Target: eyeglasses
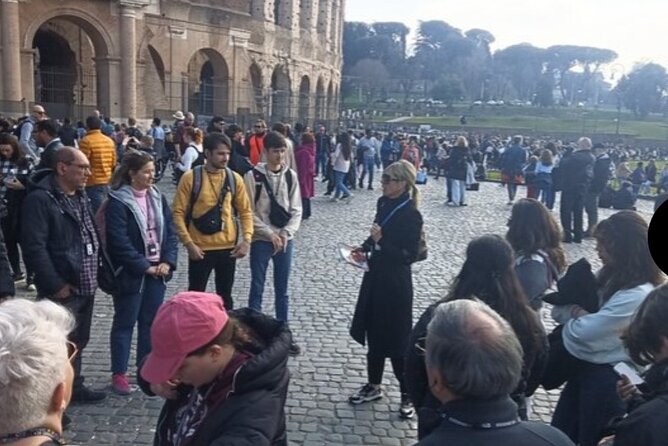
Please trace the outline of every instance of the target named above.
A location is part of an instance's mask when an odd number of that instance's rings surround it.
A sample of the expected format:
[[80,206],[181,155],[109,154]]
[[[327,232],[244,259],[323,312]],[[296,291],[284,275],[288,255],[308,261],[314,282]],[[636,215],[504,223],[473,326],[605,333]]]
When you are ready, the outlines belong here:
[[387,185],[385,184],[389,184],[391,182],[399,182],[404,180],[393,178],[387,175],[383,175],[381,178],[381,183]]
[[426,337],[422,337],[418,339],[414,345],[414,347],[418,356],[425,356],[426,352]]
[[77,345],[72,342],[68,340],[66,343],[68,351],[68,361],[71,362],[73,361],[79,351]]
[[85,171],[91,169],[91,166],[88,164],[79,164],[71,162],[67,162],[69,163],[64,163],[69,166],[74,166],[81,170]]

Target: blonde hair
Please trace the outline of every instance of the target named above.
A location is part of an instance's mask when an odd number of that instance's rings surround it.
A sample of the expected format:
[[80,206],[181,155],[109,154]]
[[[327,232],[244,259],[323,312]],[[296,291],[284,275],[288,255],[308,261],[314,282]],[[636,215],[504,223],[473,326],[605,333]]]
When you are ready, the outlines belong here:
[[454,146],[459,147],[468,147],[468,141],[466,137],[462,136],[458,136],[454,145]]
[[197,128],[195,128],[194,131],[194,143],[198,145],[200,145],[203,143],[204,135],[201,129]]
[[397,180],[406,181],[407,185],[407,189],[417,209],[420,199],[420,193],[416,186],[416,169],[414,165],[406,160],[402,159],[393,163],[383,170],[383,174]]

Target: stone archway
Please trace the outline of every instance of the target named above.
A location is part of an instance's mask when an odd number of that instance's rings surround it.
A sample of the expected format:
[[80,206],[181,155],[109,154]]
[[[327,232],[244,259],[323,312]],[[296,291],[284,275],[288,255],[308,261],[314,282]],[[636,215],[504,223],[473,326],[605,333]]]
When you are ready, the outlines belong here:
[[229,68],[223,56],[215,50],[210,48],[205,48],[197,51],[191,58],[188,64],[188,110],[196,114],[207,115],[218,115],[227,116],[229,109]]
[[272,73],[271,88],[271,122],[284,121],[288,122],[292,120],[291,111],[291,96],[290,79],[287,67],[284,65],[277,65]]
[[335,108],[334,93],[334,89],[333,80],[330,80],[329,85],[327,90],[326,105],[325,119],[331,120],[335,116],[337,116],[337,112]]
[[259,67],[257,63],[253,62],[249,68],[250,83],[251,89],[250,95],[252,96],[251,102],[251,112],[255,114],[262,115],[264,114],[267,103],[265,96],[262,72],[261,68]]
[[315,116],[317,120],[324,120],[326,117],[325,113],[326,109],[326,100],[324,83],[324,79],[319,76],[316,88],[316,105]]
[[299,92],[298,113],[297,117],[298,121],[304,124],[308,124],[309,120],[311,117],[311,107],[310,103],[311,97],[311,87],[310,80],[308,76],[304,75],[301,80]]
[[46,107],[48,113],[55,117],[70,117],[82,119],[98,108],[108,115],[113,114],[112,87],[110,81],[110,71],[109,56],[113,50],[111,40],[103,25],[93,17],[89,17],[81,11],[64,8],[55,11],[50,11],[36,18],[27,29],[23,40],[26,47],[35,49],[32,57],[26,54],[22,57],[30,57],[29,61],[22,65],[32,67],[32,75],[23,77],[22,83],[24,91],[34,93],[29,96]]

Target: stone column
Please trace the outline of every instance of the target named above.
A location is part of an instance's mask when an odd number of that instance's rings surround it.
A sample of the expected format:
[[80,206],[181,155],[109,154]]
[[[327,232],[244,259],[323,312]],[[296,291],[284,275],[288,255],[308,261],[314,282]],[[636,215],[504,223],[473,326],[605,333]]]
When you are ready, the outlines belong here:
[[123,118],[136,117],[137,110],[136,105],[137,65],[136,67],[136,8],[130,6],[121,4],[120,26],[121,44],[120,46],[121,54],[121,114]]
[[[19,7],[18,0],[1,0],[2,6],[2,20],[1,24],[2,32],[2,59],[3,99],[7,101],[20,101],[22,97],[21,90],[21,60],[19,22]],[[32,76],[32,72],[28,75]]]

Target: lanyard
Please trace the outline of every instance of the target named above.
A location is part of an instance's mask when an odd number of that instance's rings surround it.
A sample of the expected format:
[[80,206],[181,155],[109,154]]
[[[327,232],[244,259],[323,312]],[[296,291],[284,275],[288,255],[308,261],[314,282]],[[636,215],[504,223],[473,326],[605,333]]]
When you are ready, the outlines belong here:
[[405,206],[410,202],[410,199],[406,199],[405,201],[395,207],[384,219],[380,225],[381,227],[385,226],[388,221],[393,217],[396,212]]

